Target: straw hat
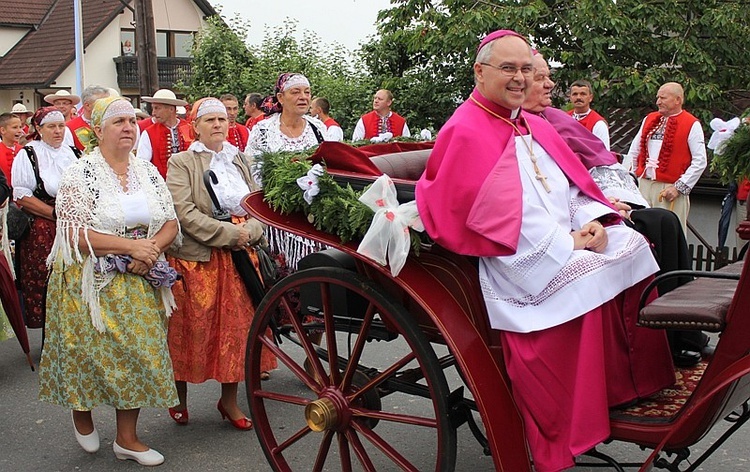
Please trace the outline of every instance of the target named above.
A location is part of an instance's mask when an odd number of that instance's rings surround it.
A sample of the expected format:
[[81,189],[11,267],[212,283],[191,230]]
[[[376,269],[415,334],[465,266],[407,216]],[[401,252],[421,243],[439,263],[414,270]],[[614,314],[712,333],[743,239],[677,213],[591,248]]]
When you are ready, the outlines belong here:
[[54,105],[54,101],[62,99],[69,100],[71,101],[73,105],[79,104],[81,100],[79,96],[71,94],[65,90],[59,90],[53,94],[49,94],[44,97],[45,102]]
[[175,94],[171,90],[165,89],[161,89],[156,91],[152,97],[145,96],[140,98],[144,101],[150,103],[156,103],[169,105],[176,106],[183,106],[187,105],[187,101],[179,99],[177,99]]
[[24,104],[20,103],[16,103],[12,108],[11,113],[16,114],[24,114],[31,115],[32,113],[26,108]]

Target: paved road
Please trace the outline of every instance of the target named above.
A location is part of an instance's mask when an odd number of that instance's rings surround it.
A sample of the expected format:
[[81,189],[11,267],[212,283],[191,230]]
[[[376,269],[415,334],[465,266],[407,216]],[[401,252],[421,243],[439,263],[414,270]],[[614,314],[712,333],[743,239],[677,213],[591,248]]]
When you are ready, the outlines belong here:
[[[0,471],[112,471],[143,470],[132,461],[118,461],[110,450],[114,435],[114,411],[106,406],[95,409],[95,422],[102,438],[102,448],[98,453],[90,455],[83,452],[74,440],[69,411],[37,401],[37,374],[29,370],[15,339],[0,343]],[[186,426],[175,425],[165,411],[149,409],[142,411],[138,429],[142,439],[165,455],[166,462],[158,471],[270,471],[261,450],[255,433],[235,431],[227,422],[222,422],[215,406],[219,393],[219,386],[215,381],[190,387],[190,424]],[[735,472],[750,470],[750,453],[749,428],[744,428],[699,471]],[[492,471],[492,460],[484,455],[464,425],[459,431],[458,471]],[[620,459],[633,461],[645,458],[647,454],[632,447],[620,445],[607,445],[602,448]],[[432,453],[431,447],[419,438],[407,434],[399,440],[428,456]],[[30,334],[35,362],[39,362],[40,336],[39,330],[31,330]],[[296,458],[295,470],[308,471],[311,458],[305,455]],[[275,373],[271,382],[292,382],[291,374],[280,370]],[[575,472],[589,472],[602,469],[587,467],[576,467]],[[390,350],[383,348],[384,356]]]

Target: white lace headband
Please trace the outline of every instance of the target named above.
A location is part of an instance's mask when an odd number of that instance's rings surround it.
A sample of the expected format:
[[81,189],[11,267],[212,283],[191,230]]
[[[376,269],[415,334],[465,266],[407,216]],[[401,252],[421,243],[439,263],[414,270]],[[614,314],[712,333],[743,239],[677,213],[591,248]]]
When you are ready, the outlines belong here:
[[296,86],[303,86],[310,87],[309,81],[304,75],[300,74],[295,74],[290,77],[283,85],[282,92]]
[[42,120],[40,121],[39,125],[42,126],[48,123],[57,122],[65,122],[65,118],[61,111],[53,111],[46,114]]
[[101,121],[102,123],[111,118],[124,116],[131,117],[136,117],[134,109],[132,105],[128,100],[120,99],[112,102],[106,109],[102,117]]
[[195,120],[209,113],[219,113],[227,116],[226,106],[219,100],[214,98],[210,98],[212,99],[207,99],[202,102],[197,110]]

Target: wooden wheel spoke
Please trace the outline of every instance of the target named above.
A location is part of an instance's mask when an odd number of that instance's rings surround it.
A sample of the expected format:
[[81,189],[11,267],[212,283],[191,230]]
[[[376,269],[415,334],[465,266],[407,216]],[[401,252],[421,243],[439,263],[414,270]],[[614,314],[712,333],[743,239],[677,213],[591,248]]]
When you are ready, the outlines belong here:
[[370,390],[376,387],[393,375],[400,369],[416,358],[415,352],[410,352],[396,362],[387,369],[375,376],[367,383],[351,395],[347,396],[347,400],[352,403]]
[[320,445],[316,459],[312,469],[315,472],[322,471],[325,464],[332,441],[334,433],[333,431],[326,431]]
[[304,383],[312,390],[317,393],[321,392],[321,388],[313,378],[308,375],[306,371],[281,348],[272,340],[267,338],[266,336],[260,336],[259,338],[261,343],[266,347],[288,368],[294,373],[294,375]]
[[[282,297],[281,302],[289,314],[290,320],[299,341],[302,346],[306,356],[310,361],[313,369],[321,381],[328,385],[328,381],[323,379],[327,379],[325,372],[319,358],[315,352],[315,349],[307,334],[305,329],[302,325],[301,319],[297,315],[295,311],[289,306],[289,302],[286,297]],[[315,381],[308,375],[297,365],[294,368],[287,364],[288,367],[294,371],[296,375],[312,389],[318,392],[320,387],[314,385]]]
[[374,445],[404,471],[418,472],[419,469],[412,464],[402,455],[379,435],[372,430],[363,426],[356,422],[352,422],[352,427],[360,434]]
[[301,406],[305,406],[310,403],[311,400],[300,397],[285,394],[276,392],[259,389],[253,391],[253,395],[257,397],[279,402],[284,403],[292,404]]
[[438,424],[436,419],[417,416],[391,413],[360,408],[352,407],[351,410],[353,416],[363,418],[369,418],[404,424],[420,426],[432,428],[437,428]]
[[330,379],[331,385],[337,385],[341,378],[337,360],[338,356],[333,307],[331,301],[331,294],[330,285],[326,283],[321,283],[320,288],[326,339],[328,354],[330,374]]
[[370,471],[375,472],[376,469],[355,431],[350,429],[346,431],[346,434],[358,459],[363,467],[364,470],[370,472]]
[[375,304],[370,303],[363,319],[362,324],[350,357],[350,358],[340,386],[341,391],[347,391],[350,385],[355,372],[356,372],[365,345],[367,340],[367,334],[371,326],[376,310]]
[[346,472],[350,472],[352,470],[351,453],[350,455],[349,444],[347,438],[343,433],[337,433],[342,471]]
[[277,455],[281,454],[284,450],[302,438],[312,431],[306,426],[305,426],[290,437],[285,441],[277,446],[273,450],[273,454]]

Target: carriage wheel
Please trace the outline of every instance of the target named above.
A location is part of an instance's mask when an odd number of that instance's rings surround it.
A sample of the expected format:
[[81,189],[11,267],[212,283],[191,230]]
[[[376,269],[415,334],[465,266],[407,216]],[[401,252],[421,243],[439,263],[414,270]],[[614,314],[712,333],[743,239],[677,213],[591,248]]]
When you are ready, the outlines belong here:
[[[369,280],[353,272],[337,268],[323,267],[300,271],[284,279],[272,288],[257,309],[248,340],[246,370],[247,395],[257,435],[269,463],[277,471],[306,470],[368,470],[453,471],[456,458],[456,430],[451,424],[448,413],[448,384],[433,349],[409,313]],[[317,295],[318,314],[322,322],[304,324],[288,293],[312,293]],[[279,367],[268,382],[260,382],[260,348],[269,350],[279,359]],[[280,313],[287,324],[276,327],[284,337],[279,344],[273,339],[269,329]],[[301,295],[301,305],[308,300]]]

